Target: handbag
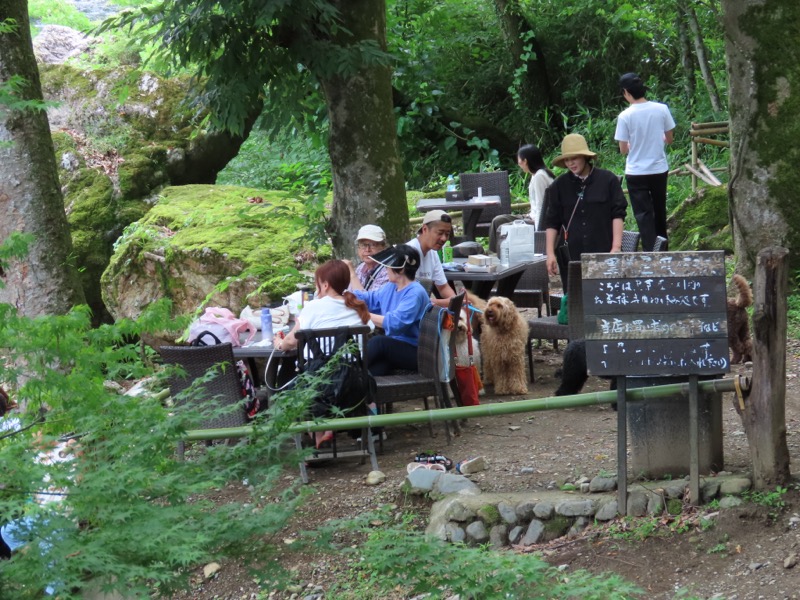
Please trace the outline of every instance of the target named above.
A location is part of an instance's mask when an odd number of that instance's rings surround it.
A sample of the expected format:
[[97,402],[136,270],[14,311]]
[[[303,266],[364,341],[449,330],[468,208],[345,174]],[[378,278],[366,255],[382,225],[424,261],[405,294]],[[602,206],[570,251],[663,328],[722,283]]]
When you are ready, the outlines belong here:
[[[218,343],[230,343],[235,347],[249,344],[256,334],[256,327],[246,319],[237,318],[228,308],[215,307],[207,307],[203,315],[191,324],[187,341],[192,343],[210,332],[212,341],[201,341],[202,343],[192,345],[212,345]],[[240,343],[240,336],[243,332],[248,334],[244,343]]]
[[568,235],[571,224],[578,206],[584,196],[586,183],[584,182],[578,194],[576,203],[566,227],[562,225],[559,237],[555,249],[556,259],[560,270],[566,273],[569,263],[572,259],[568,243]]
[[479,393],[483,386],[477,366],[474,363],[472,339],[471,320],[469,313],[469,305],[468,301],[466,305],[467,311],[467,327],[466,331],[468,347],[469,361],[469,365],[465,366],[456,366],[455,370],[456,382],[458,388],[462,406],[470,406],[479,405]]

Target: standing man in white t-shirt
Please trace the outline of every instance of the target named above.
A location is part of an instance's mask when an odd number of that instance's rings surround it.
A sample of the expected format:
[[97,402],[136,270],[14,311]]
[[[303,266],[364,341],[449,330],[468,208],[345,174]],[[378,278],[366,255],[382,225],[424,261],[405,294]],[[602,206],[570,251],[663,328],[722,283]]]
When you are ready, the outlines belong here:
[[455,292],[448,283],[437,251],[441,249],[451,236],[452,232],[452,220],[449,214],[441,210],[432,210],[425,214],[422,225],[414,239],[406,243],[420,253],[421,259],[420,266],[416,273],[416,280],[425,279],[432,280],[442,298],[433,300],[434,305],[445,307],[449,306],[449,299],[454,296]]
[[619,83],[623,96],[631,105],[618,116],[615,137],[623,155],[627,155],[625,173],[629,197],[640,232],[644,251],[652,251],[657,236],[667,237],[667,225],[666,206],[668,165],[664,145],[672,143],[675,123],[668,107],[664,104],[646,100],[645,95],[646,89],[640,77],[634,73],[626,73],[620,78]]

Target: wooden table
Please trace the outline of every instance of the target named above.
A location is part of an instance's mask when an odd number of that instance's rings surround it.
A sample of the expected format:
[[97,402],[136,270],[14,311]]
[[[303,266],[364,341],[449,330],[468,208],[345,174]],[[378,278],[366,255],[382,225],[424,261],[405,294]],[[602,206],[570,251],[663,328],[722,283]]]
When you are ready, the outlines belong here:
[[[475,294],[484,299],[488,299],[494,284],[497,283],[497,295],[506,297],[513,300],[514,292],[523,272],[530,266],[541,261],[546,261],[546,256],[543,255],[532,261],[526,261],[507,266],[497,265],[497,270],[491,273],[481,272],[451,271],[444,271],[448,281],[462,281]],[[453,259],[453,263],[465,264],[467,259]]]
[[484,196],[462,201],[449,201],[444,198],[421,199],[416,206],[417,211],[426,212],[431,210],[458,211],[468,210],[469,214],[467,219],[463,221],[464,231],[464,237],[468,240],[475,241],[475,229],[479,221],[480,215],[485,207],[499,205],[501,200],[499,196]]

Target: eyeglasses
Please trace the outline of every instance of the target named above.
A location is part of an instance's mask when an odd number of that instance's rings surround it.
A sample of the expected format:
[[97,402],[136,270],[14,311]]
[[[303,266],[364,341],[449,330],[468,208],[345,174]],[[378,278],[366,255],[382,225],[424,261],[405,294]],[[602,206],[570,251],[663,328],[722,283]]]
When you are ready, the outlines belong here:
[[379,242],[364,242],[358,241],[358,248],[364,250],[371,250],[381,248],[385,245]]

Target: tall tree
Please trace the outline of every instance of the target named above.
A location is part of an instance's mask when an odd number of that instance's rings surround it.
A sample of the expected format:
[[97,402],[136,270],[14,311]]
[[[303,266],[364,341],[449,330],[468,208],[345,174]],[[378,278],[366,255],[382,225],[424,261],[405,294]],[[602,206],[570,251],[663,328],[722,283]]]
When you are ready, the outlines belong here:
[[338,256],[354,255],[354,239],[358,227],[365,222],[379,222],[393,241],[404,241],[408,234],[404,179],[397,149],[385,33],[385,0],[243,0],[234,4],[223,0],[164,0],[155,6],[124,15],[107,23],[106,27],[144,23],[143,34],[158,45],[163,58],[177,67],[195,69],[201,100],[210,107],[215,125],[239,134],[245,119],[262,96],[268,104],[279,105],[287,85],[308,80],[297,73],[310,74],[323,85],[330,125],[330,151],[334,189],[334,203],[330,231]]
[[716,113],[720,113],[722,109],[722,105],[720,99],[715,77],[714,77],[707,54],[706,47],[694,7],[688,0],[679,0],[678,5],[678,10],[681,17],[685,18],[693,35],[695,51],[702,78],[705,84],[709,97],[712,109]]
[[3,276],[5,285],[0,291],[0,301],[15,306],[23,315],[63,314],[75,305],[85,302],[76,268],[70,262],[72,245],[59,184],[48,120],[44,108],[38,70],[33,53],[26,0],[4,0],[0,6],[0,241],[17,232],[31,234],[34,239],[25,260],[12,261]]
[[[736,252],[741,270],[751,274],[759,252],[766,247],[783,246],[789,249],[789,272],[796,272],[800,265],[800,222],[797,215],[796,166],[800,160],[800,146],[796,143],[800,133],[800,47],[796,44],[774,42],[794,39],[800,26],[800,4],[793,0],[723,0],[729,80],[731,139],[731,175],[729,191]],[[772,439],[750,437],[756,480],[763,485],[781,483],[788,477],[789,469],[785,435],[780,439],[781,426],[776,426]],[[773,371],[754,370],[752,396],[769,395],[776,384],[785,387],[785,381],[761,381]],[[759,401],[748,408],[754,411]],[[769,403],[771,397],[759,399]]]

